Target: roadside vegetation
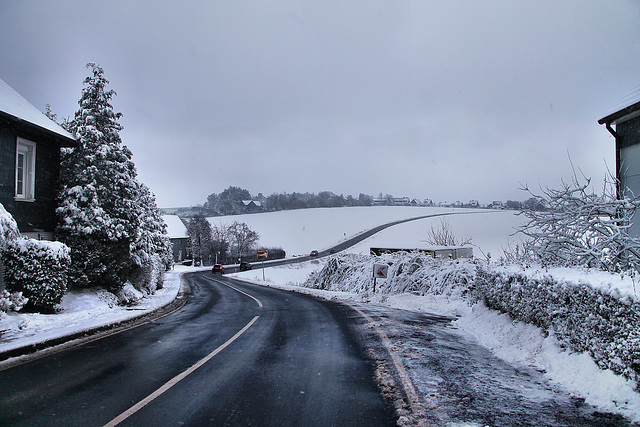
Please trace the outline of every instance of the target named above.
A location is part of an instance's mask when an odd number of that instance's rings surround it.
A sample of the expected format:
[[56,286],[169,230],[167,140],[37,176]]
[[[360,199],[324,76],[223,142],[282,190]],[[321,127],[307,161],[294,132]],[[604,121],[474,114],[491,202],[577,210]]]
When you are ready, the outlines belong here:
[[[590,181],[575,177],[558,190],[548,189],[535,198],[548,209],[535,211],[527,210],[520,212],[529,219],[518,231],[527,238],[524,244],[506,250],[500,259],[434,259],[421,252],[403,252],[383,255],[378,257],[348,254],[334,257],[327,262],[323,269],[310,276],[304,286],[325,290],[353,292],[366,295],[374,292],[371,275],[375,264],[389,265],[387,279],[378,281],[375,294],[394,294],[437,295],[465,300],[470,306],[479,303],[509,315],[512,319],[534,325],[547,335],[552,335],[562,347],[570,351],[587,353],[602,370],[607,369],[633,382],[640,392],[640,300],[636,287],[640,274],[640,240],[629,234],[629,225],[640,203],[639,199],[619,200],[616,196],[615,181],[611,179],[599,193],[590,190]],[[447,221],[442,221],[440,228],[434,227],[427,231],[429,243],[437,245],[457,245],[470,242],[470,238],[458,239]]]
[[[118,296],[122,302],[132,302],[139,296],[152,293],[163,285],[163,274],[172,264],[169,240],[154,196],[146,186],[138,181],[131,151],[122,143],[119,133],[123,128],[118,122],[121,114],[114,111],[110,102],[116,92],[106,88],[108,82],[101,67],[89,62],[90,75],[85,79],[78,109],[72,119],[65,119],[61,125],[77,139],[77,146],[62,151],[60,202],[57,211],[59,219],[55,243],[21,238],[13,220],[3,207],[0,211],[2,229],[0,247],[5,268],[4,274],[7,291],[0,302],[0,308],[17,310],[23,306],[38,311],[53,311],[68,289],[94,288],[107,290]],[[53,119],[57,118],[47,107],[47,115]]]

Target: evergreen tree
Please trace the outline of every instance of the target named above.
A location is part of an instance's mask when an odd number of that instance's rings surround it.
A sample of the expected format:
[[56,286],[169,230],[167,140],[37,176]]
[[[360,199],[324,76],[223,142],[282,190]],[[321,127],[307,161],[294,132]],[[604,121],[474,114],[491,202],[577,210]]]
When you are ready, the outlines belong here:
[[[109,82],[104,77],[102,68],[93,63],[86,64],[93,72],[85,80],[78,110],[72,120],[67,123],[67,130],[76,136],[79,145],[62,153],[60,207],[56,210],[61,220],[58,229],[59,238],[71,247],[71,259],[70,280],[77,287],[101,286],[113,291],[119,290],[130,276],[135,266],[143,263],[148,255],[163,246],[162,229],[156,222],[161,220],[155,212],[155,201],[146,188],[137,182],[131,151],[122,143],[119,133],[123,128],[118,122],[122,113],[115,113],[110,102],[116,91],[105,89]],[[145,248],[151,247],[146,243],[158,240],[147,253]]]

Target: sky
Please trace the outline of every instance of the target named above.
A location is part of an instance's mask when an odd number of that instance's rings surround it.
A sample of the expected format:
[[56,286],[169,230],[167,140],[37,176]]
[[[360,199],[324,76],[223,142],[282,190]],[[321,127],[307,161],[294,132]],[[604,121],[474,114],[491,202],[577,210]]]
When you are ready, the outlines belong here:
[[204,204],[208,195],[236,185],[256,194],[329,191],[357,197],[359,193],[449,201],[524,200],[531,196],[520,188],[556,188],[573,176],[572,166],[598,184],[615,165],[614,138],[596,121],[622,106],[621,102],[640,90],[640,2],[633,0],[493,0],[481,1],[464,0],[242,1],[166,1],[0,0],[0,77],[43,112],[47,103],[60,118],[74,116],[89,62],[100,64],[117,95],[111,103],[122,115],[122,141],[132,150],[140,181],[151,187],[161,208]]

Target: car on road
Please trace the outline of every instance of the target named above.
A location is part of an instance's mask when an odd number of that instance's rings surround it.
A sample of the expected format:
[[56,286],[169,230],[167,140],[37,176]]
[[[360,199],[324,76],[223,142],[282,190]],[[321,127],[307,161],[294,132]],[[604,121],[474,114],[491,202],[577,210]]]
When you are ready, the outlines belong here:
[[215,274],[224,274],[224,267],[220,264],[214,264],[212,268],[212,273]]
[[311,257],[317,257],[318,255],[318,251],[316,250],[312,250],[310,254]]
[[246,262],[241,262],[239,266],[239,270],[242,271],[247,271],[252,269],[252,267],[250,263]]

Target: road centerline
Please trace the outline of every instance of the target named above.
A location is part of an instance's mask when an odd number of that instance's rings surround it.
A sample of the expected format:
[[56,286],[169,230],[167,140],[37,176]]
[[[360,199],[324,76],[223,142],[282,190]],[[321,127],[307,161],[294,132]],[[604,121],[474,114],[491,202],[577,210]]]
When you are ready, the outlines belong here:
[[134,414],[175,385],[192,373],[218,354],[237,339],[253,325],[260,316],[255,315],[252,320],[233,336],[209,354],[186,370],[174,377],[162,386],[142,400],[121,414],[105,425],[105,427],[112,427],[119,424]]
[[207,274],[202,276],[206,279],[214,282],[228,287],[242,294],[251,298],[257,303],[260,308],[263,308],[263,305],[261,301],[252,295],[233,286],[216,279],[207,277]]

